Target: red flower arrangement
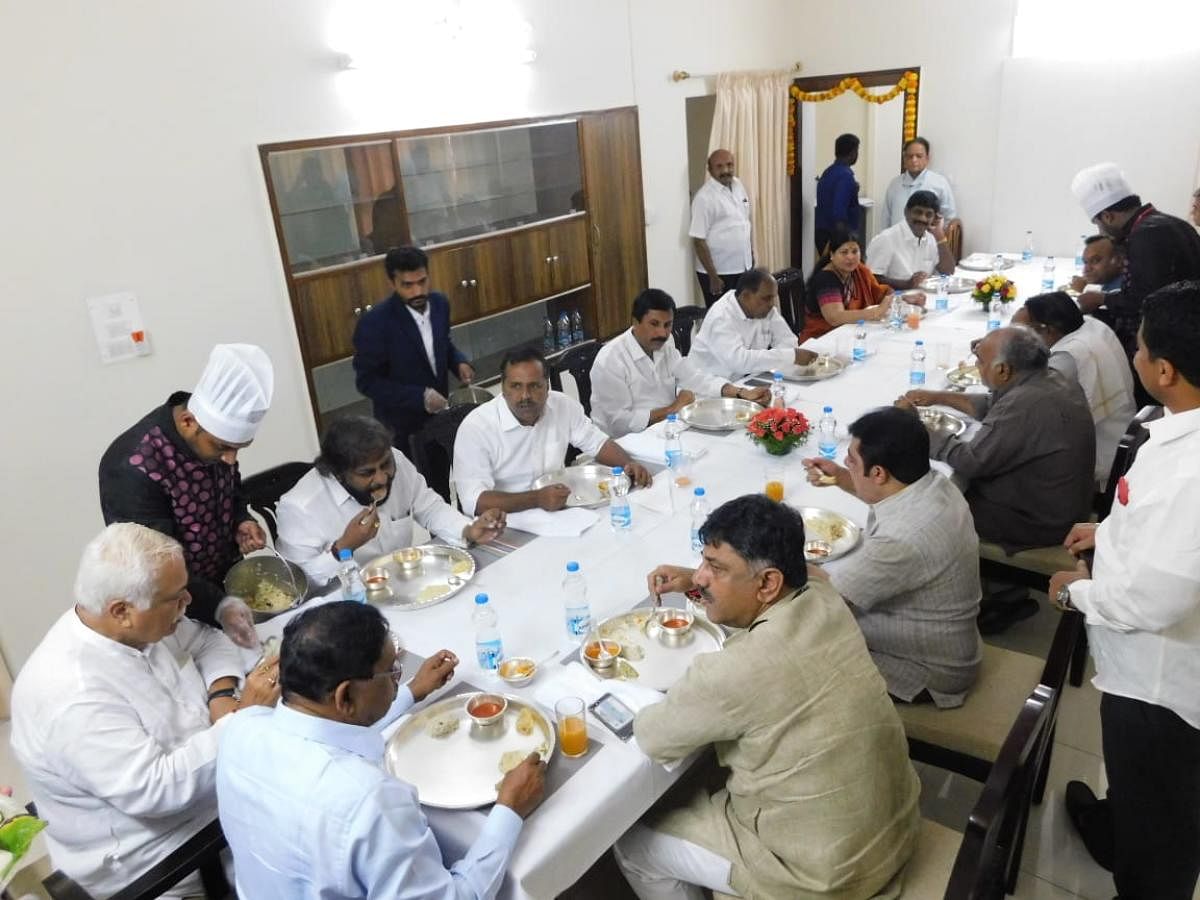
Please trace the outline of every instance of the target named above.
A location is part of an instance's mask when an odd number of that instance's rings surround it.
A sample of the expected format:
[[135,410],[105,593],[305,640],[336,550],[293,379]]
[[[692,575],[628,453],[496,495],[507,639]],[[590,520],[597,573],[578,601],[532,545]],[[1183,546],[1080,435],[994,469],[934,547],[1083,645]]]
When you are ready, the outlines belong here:
[[763,446],[768,453],[775,455],[784,455],[790,452],[795,446],[806,442],[810,432],[810,423],[804,415],[796,410],[788,408],[769,408],[756,413],[747,424],[747,433],[754,442]]

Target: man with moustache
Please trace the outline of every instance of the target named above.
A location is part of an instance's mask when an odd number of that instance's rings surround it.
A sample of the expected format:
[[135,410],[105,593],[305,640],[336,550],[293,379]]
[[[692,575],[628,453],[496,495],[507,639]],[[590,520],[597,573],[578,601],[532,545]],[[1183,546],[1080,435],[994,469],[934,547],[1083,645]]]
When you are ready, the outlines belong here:
[[337,574],[341,550],[349,548],[360,565],[396,549],[411,546],[414,521],[443,542],[456,545],[490,541],[504,528],[504,512],[490,508],[474,521],[462,515],[430,488],[411,462],[392,446],[392,433],[381,423],[366,416],[346,416],[333,421],[322,438],[321,449],[313,468],[278,502],[279,553],[300,565],[312,583],[322,585]]
[[717,149],[709,157],[707,163],[708,176],[693,198],[689,231],[696,257],[696,272],[706,306],[712,306],[726,290],[733,288],[741,274],[753,266],[751,207],[748,195],[742,183],[734,174],[735,162],[733,154],[725,149]]
[[592,392],[592,418],[601,429],[614,438],[641,431],[694,402],[697,397],[735,397],[765,403],[770,396],[767,388],[740,387],[704,373],[689,359],[678,352],[672,339],[672,325],[675,309],[673,298],[661,289],[650,288],[637,295],[632,306],[633,326],[601,347],[591,370]]
[[[389,250],[385,258],[385,272],[394,289],[393,295],[366,311],[359,320],[353,336],[355,351],[353,359],[357,389],[372,401],[374,416],[394,431],[394,445],[406,456],[411,456],[410,439],[434,413],[446,408],[450,373],[466,384],[474,378],[474,369],[450,339],[450,306],[445,294],[430,290],[427,255],[417,247],[407,246]],[[436,489],[447,486],[448,472],[435,472],[431,484]]]
[[949,182],[944,176],[928,167],[930,158],[930,144],[926,138],[918,136],[904,143],[902,150],[902,173],[891,180],[886,191],[882,214],[882,228],[888,228],[902,221],[907,201],[915,191],[931,191],[938,198],[940,211],[945,220],[954,219],[957,214],[953,191]]
[[904,220],[884,229],[872,239],[867,249],[866,261],[879,282],[900,290],[919,287],[934,273],[953,275],[956,264],[943,229],[937,195],[928,190],[918,190],[909,197],[904,210]]
[[542,474],[563,467],[568,446],[574,446],[603,466],[623,466],[633,486],[647,486],[651,479],[649,473],[589,419],[578,401],[559,391],[550,391],[545,359],[536,348],[525,348],[507,353],[501,365],[502,394],[472,411],[462,422],[455,441],[453,467],[459,503],[468,513],[478,515],[491,508],[511,513],[536,508],[551,511],[563,509],[572,491],[562,483],[534,490],[531,485]]

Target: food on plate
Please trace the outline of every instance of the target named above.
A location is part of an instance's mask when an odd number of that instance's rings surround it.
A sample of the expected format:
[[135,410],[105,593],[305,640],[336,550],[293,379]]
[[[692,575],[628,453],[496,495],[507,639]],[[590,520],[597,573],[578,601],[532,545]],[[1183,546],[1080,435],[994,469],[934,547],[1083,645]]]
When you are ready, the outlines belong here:
[[679,629],[687,627],[691,624],[687,618],[676,616],[662,620],[661,624],[664,628],[673,629]]
[[645,655],[644,648],[638,644],[634,643],[622,643],[621,656],[629,660],[636,661],[644,659]]
[[438,583],[424,586],[419,592],[417,598],[417,602],[423,602],[435,599],[444,595],[450,590],[450,586],[445,583]]
[[456,713],[444,713],[433,717],[426,722],[425,729],[427,735],[432,738],[444,738],[458,730],[461,721]]
[[835,475],[823,474],[817,480],[818,485],[833,485],[837,484],[837,478]]
[[500,665],[499,673],[502,677],[510,679],[517,679],[526,677],[532,674],[536,668],[536,664],[533,660],[526,658],[517,658],[503,661]]
[[463,559],[454,560],[451,569],[452,574],[459,576],[467,574],[472,569],[472,561]]
[[247,603],[252,609],[262,612],[277,612],[288,608],[293,603],[294,595],[277,585],[264,579],[257,584],[253,596],[247,599]]
[[483,699],[471,706],[469,710],[470,714],[476,718],[485,719],[499,715],[503,709],[503,704],[497,701],[488,699]]
[[584,652],[587,657],[592,660],[598,660],[605,656],[611,657],[619,655],[621,651],[621,645],[615,641],[611,640],[604,640],[600,641],[594,641],[585,645]]
[[626,680],[636,680],[639,676],[638,671],[629,662],[624,659],[617,659],[617,677]]
[[532,734],[538,722],[538,717],[531,708],[527,707],[522,710],[517,719],[516,724],[516,728],[517,732],[523,735],[528,735]]
[[607,499],[609,495],[609,480],[604,480],[597,482],[596,486],[600,496]]
[[506,774],[513,769],[520,765],[523,760],[528,756],[530,751],[526,750],[511,750],[506,752],[500,757],[499,764],[499,768],[502,773]]
[[749,421],[752,415],[751,412],[745,409],[738,409],[735,413],[735,421],[740,422],[745,422]]

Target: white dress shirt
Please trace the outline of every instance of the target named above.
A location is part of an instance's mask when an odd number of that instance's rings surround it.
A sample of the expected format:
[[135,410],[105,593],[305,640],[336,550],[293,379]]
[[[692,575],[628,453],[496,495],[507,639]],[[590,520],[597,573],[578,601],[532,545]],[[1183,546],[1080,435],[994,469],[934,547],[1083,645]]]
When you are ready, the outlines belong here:
[[1097,527],[1095,559],[1091,578],[1070,584],[1071,602],[1086,616],[1089,642],[1097,673],[1092,684],[1104,692],[1164,707],[1200,729],[1200,532],[1196,512],[1200,507],[1200,412],[1199,408],[1148,423],[1150,438],[1141,448],[1108,517]]
[[[363,516],[368,509],[355,500],[335,477],[323,475],[314,468],[280,499],[277,508],[279,535],[277,550],[286,558],[300,565],[313,585],[322,585],[336,575],[340,564],[331,553],[331,546],[340,537],[354,516]],[[462,531],[472,521],[447,504],[426,482],[410,461],[399,451],[392,448],[396,471],[388,498],[378,508],[380,526],[375,536],[354,551],[354,557],[361,567],[374,559],[400,548],[411,546],[414,520],[442,541],[462,547]]]
[[[751,212],[750,200],[741,181],[734,176],[731,188],[727,188],[709,175],[693,198],[689,236],[705,240],[718,274],[731,274],[743,272],[753,267]],[[695,267],[696,272],[705,272],[704,267],[697,256]]]
[[1084,392],[1096,426],[1096,453],[1095,478],[1100,485],[1106,483],[1119,442],[1137,412],[1134,396],[1133,376],[1121,343],[1110,327],[1091,316],[1084,316],[1082,327],[1058,340],[1051,350],[1050,365],[1067,374],[1079,383]]
[[614,439],[632,432],[640,432],[648,426],[651,410],[667,406],[674,402],[680,389],[691,390],[697,397],[718,397],[726,381],[702,372],[689,358],[679,354],[672,337],[651,355],[647,356],[630,329],[602,346],[591,368],[592,396],[592,418],[603,431]]
[[85,626],[72,607],[58,619],[21,670],[13,690],[11,746],[24,771],[40,815],[50,823],[45,833],[52,862],[95,896],[107,896],[148,870],[216,816],[215,774],[218,736],[232,715],[211,724],[207,701],[208,686],[221,677],[243,675],[238,651],[223,633],[186,618],[180,621],[175,633],[141,651],[112,640]]
[[742,310],[734,290],[730,290],[709,309],[693,342],[690,357],[703,370],[718,378],[735,380],[747,375],[793,365],[798,339],[775,307],[766,318],[750,319]]
[[499,396],[472,411],[462,422],[455,441],[453,470],[459,502],[468,513],[474,511],[479,497],[484,491],[519,492],[530,490],[533,482],[541,475],[563,467],[568,444],[586,454],[595,456],[608,438],[587,416],[579,402],[561,392],[549,391],[542,415],[533,426],[523,426],[513,415],[503,397]]
[[522,825],[520,817],[506,806],[493,806],[468,853],[447,869],[435,837],[426,820],[415,787],[389,775],[383,766],[384,744],[378,725],[365,727],[308,715],[280,703],[275,709],[256,708],[238,713],[222,740],[217,785],[222,826],[234,855],[238,895],[245,900],[289,900],[327,898],[383,898],[390,900],[450,900],[496,897]]
[[872,272],[890,279],[907,280],[916,272],[921,271],[931,275],[936,274],[939,257],[937,242],[927,230],[919,239],[914,234],[907,221],[902,219],[899,223],[883,230],[874,237],[868,246],[865,260]]
[[906,171],[892,179],[886,191],[881,227],[886,228],[904,220],[904,210],[909,197],[918,190],[932,191],[939,199],[939,213],[945,222],[956,217],[957,212],[953,192],[949,182],[945,177],[930,169],[926,169],[913,179]]
[[404,303],[405,307],[413,318],[421,336],[429,363],[432,370],[437,371],[435,359],[434,340],[432,328],[430,307],[427,302],[423,312],[417,312],[411,305]]

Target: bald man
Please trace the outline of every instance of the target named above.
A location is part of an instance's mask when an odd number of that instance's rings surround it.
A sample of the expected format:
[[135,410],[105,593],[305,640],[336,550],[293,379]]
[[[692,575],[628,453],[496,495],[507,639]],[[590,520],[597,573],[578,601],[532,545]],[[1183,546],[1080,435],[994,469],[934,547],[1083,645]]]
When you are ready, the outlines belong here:
[[696,272],[706,306],[712,306],[721,296],[735,287],[740,275],[753,267],[751,212],[750,200],[741,181],[734,175],[735,161],[732,152],[719,148],[709,156],[707,164],[708,176],[693,198],[689,232],[696,255]]

